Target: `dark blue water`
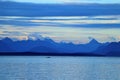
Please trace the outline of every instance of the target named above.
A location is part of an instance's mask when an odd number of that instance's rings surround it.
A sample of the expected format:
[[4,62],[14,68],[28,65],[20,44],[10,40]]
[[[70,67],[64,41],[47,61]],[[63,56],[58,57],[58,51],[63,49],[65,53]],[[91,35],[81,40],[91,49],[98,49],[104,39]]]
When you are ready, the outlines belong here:
[[0,60],[0,80],[120,80],[120,58],[108,57],[59,57],[61,56],[57,57],[52,56],[49,58],[45,56],[24,56],[26,57],[22,56],[6,56],[2,57],[1,55]]

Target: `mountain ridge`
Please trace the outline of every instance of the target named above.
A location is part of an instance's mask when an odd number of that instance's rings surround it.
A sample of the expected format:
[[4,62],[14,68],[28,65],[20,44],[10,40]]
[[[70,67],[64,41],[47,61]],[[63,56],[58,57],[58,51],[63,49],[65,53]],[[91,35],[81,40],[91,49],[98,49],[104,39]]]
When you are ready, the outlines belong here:
[[68,54],[74,54],[72,53],[80,54],[82,53],[91,55],[95,54],[98,55],[115,56],[113,55],[118,56],[120,56],[120,42],[103,43],[99,43],[97,40],[93,39],[88,43],[84,44],[76,44],[70,43],[72,44],[68,43],[57,43],[52,40],[53,39],[46,38],[43,40],[37,39],[39,40],[25,40],[17,41],[13,41],[9,38],[5,38],[1,40],[0,41],[0,53],[5,52],[30,52],[37,53],[35,52],[40,53],[50,53],[63,54],[61,53]]

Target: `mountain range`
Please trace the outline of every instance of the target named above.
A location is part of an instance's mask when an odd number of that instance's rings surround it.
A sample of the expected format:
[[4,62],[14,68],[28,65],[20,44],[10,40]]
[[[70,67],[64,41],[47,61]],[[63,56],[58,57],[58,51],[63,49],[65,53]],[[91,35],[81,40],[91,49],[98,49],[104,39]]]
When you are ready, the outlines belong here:
[[22,53],[29,52],[28,54],[29,56],[29,53],[33,53],[34,56],[34,53],[43,54],[47,53],[48,54],[54,53],[55,54],[74,54],[81,55],[79,54],[96,55],[111,56],[120,56],[120,42],[99,43],[97,40],[93,39],[88,43],[84,44],[80,44],[66,43],[62,42],[58,43],[53,41],[52,39],[48,38],[46,38],[42,40],[38,39],[37,40],[33,40],[27,39],[29,40],[14,41],[11,39],[7,37],[5,38],[0,40],[0,54],[7,53]]

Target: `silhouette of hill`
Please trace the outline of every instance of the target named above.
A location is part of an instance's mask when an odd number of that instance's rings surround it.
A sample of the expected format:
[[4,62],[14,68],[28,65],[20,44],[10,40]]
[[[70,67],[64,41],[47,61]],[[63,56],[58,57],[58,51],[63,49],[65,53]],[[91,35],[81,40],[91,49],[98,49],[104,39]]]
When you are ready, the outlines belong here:
[[43,46],[38,46],[33,48],[28,52],[35,52],[48,53],[53,53],[58,52],[54,49],[49,47]]
[[13,52],[14,51],[9,45],[9,43],[12,43],[12,40],[8,38],[4,38],[6,39],[0,40],[0,52]]
[[112,43],[102,45],[96,49],[98,50],[95,51],[95,53],[102,54],[108,56],[120,56],[120,42],[110,42]]
[[57,55],[61,55],[59,54],[64,55],[97,55],[101,56],[99,55],[110,56],[120,56],[120,42],[103,43],[100,43],[94,39],[93,39],[88,43],[84,44],[80,44],[66,43],[57,43],[52,40],[48,38],[46,38],[42,40],[39,39],[35,40],[28,40],[30,39],[26,40],[16,41],[12,41],[9,37],[5,38],[1,40],[0,41],[0,55],[3,54],[15,54],[13,53],[18,54],[24,54],[22,53],[29,55],[30,52],[30,56],[33,52],[33,55],[49,54],[54,55],[52,54]]
[[103,45],[97,41],[98,40],[93,39],[87,44],[85,45],[91,50],[88,52],[91,52],[95,50],[101,45]]

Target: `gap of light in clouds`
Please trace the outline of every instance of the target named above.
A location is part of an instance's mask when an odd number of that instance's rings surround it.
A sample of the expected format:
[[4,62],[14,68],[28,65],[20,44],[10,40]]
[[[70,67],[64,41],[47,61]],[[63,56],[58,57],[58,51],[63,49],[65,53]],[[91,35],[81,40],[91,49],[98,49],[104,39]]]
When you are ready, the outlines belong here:
[[[120,20],[119,15],[117,16],[112,15],[110,16],[80,16],[64,17],[60,16],[52,17],[28,17],[8,16],[0,16],[0,20],[3,22],[0,22],[0,37],[2,38],[6,37],[10,37],[14,39],[16,38],[21,40],[23,39],[27,39],[34,36],[31,36],[31,34],[37,35],[35,37],[41,36],[46,37],[48,37],[52,39],[57,42],[61,42],[62,41],[66,42],[81,43],[85,43],[89,42],[89,37],[95,38],[96,39],[100,42],[105,42],[120,41],[120,32],[119,34],[120,28]],[[79,26],[75,26],[73,25],[79,24]],[[105,25],[104,26],[100,26],[101,24]],[[19,25],[19,24],[23,24],[24,25]],[[15,23],[13,22],[17,22],[17,24]],[[113,26],[110,26],[111,24]],[[85,25],[80,25],[83,24]],[[93,26],[90,25],[92,24]],[[118,24],[117,26],[115,25]],[[97,26],[98,25],[99,25],[99,27]],[[98,24],[96,25],[94,24]],[[109,23],[110,25],[108,25]]]

